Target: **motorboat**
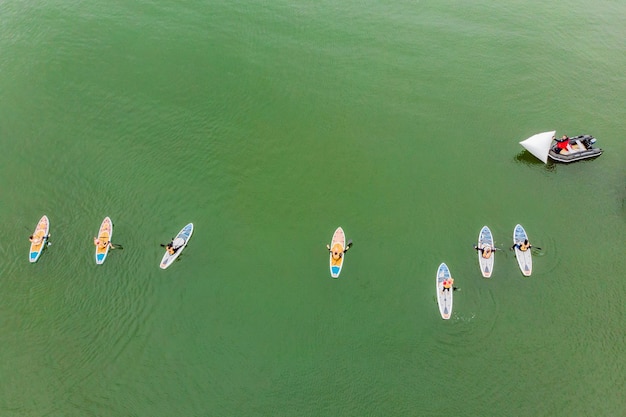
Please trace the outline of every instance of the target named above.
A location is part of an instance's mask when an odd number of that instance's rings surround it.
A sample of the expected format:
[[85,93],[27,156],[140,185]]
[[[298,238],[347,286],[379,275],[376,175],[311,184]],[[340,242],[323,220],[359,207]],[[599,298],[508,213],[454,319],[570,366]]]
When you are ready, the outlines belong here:
[[569,138],[566,148],[560,149],[557,145],[555,137],[556,131],[549,131],[534,135],[519,143],[536,157],[546,163],[548,162],[548,158],[558,162],[567,163],[598,157],[603,153],[603,150],[594,146],[596,140],[593,136],[585,134]]

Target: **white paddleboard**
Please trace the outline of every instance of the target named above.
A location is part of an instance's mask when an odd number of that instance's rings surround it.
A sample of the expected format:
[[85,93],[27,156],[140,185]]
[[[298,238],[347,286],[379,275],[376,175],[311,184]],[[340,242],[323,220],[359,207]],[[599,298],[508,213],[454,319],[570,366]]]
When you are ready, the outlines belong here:
[[482,250],[477,251],[479,263],[483,277],[490,278],[493,270],[495,258],[494,257],[495,253],[494,248],[495,248],[492,234],[490,230],[487,226],[483,226],[479,234],[477,247]]
[[[532,258],[531,249],[524,251],[520,250],[517,246],[514,247],[515,253],[520,269],[524,276],[530,276],[532,272]],[[514,227],[513,240],[514,245],[520,244],[521,245],[528,237],[523,227],[519,223]]]
[[439,267],[437,271],[436,278],[436,285],[438,305],[442,319],[449,319],[451,316],[453,304],[453,285],[449,290],[443,291],[443,282],[447,279],[451,278],[450,272],[446,264],[442,263]]
[[[344,232],[342,228],[338,227],[334,233],[331,241],[330,248],[330,255],[329,259],[331,277],[338,278],[343,266],[344,259],[345,253],[343,252],[345,249],[346,241]],[[336,251],[340,254],[338,259],[333,259],[333,252]]]
[[179,232],[172,242],[174,246],[175,250],[174,254],[171,254],[166,250],[160,264],[160,269],[165,269],[169,267],[178,257],[186,246],[193,232],[193,223],[189,223]]
[[39,221],[37,225],[33,234],[33,237],[40,240],[37,242],[31,242],[29,253],[29,261],[33,263],[37,262],[43,251],[46,246],[49,235],[49,220],[45,214]]

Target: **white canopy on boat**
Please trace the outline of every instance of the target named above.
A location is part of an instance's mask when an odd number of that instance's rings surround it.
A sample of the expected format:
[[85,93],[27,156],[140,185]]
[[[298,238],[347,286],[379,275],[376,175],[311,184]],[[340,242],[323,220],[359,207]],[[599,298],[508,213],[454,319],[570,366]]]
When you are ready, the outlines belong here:
[[534,135],[523,141],[519,142],[521,145],[536,157],[541,160],[545,163],[547,163],[550,147],[556,131],[550,131],[546,132],[540,133]]

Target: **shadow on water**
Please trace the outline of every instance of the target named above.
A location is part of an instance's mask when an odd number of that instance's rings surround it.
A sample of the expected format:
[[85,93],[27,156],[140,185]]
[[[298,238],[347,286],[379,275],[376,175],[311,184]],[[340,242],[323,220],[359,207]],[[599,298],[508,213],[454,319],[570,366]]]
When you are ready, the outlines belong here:
[[556,172],[556,164],[549,160],[547,164],[545,164],[530,153],[530,152],[523,150],[518,153],[514,158],[515,161],[521,163],[531,166],[543,166],[546,172]]

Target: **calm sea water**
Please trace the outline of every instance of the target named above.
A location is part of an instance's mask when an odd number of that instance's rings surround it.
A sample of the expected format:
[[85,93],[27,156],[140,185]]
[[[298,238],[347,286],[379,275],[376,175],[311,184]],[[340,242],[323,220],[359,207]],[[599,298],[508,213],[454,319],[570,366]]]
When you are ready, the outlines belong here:
[[[625,312],[626,152],[622,131],[626,104],[626,4],[618,1],[398,1],[175,1],[104,2],[3,0],[0,5],[0,416],[621,416],[626,408]],[[517,144],[534,133],[556,129],[558,134],[593,134],[605,152],[599,159],[569,165],[543,165]],[[441,320],[435,300],[435,273],[440,262],[448,263],[457,286],[452,320]],[[499,248],[492,279],[482,279],[472,247],[483,224],[491,227]],[[516,223],[523,224],[537,249],[532,277],[522,277],[510,248]],[[326,245],[339,225],[354,242],[339,280],[330,279]],[[158,266],[165,243],[190,221],[196,230],[180,261],[164,272]],[[115,222],[113,241],[124,246],[111,252],[103,266],[95,266],[92,239],[105,215]],[[51,219],[51,244],[36,265],[28,263],[28,238],[43,213]]]

